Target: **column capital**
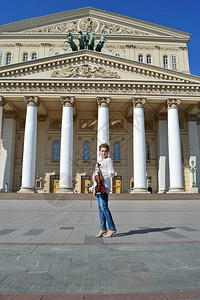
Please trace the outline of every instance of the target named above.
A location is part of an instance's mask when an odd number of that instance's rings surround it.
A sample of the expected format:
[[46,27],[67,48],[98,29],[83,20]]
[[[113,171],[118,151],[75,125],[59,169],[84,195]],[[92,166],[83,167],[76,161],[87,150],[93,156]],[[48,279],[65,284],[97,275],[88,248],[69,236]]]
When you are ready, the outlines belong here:
[[177,109],[178,107],[179,104],[180,106],[181,100],[179,99],[167,99],[167,103],[166,101],[167,105],[167,108],[170,109]]
[[24,99],[28,107],[29,106],[34,106],[38,107],[40,103],[39,98],[38,96],[25,96]]
[[197,121],[197,115],[195,114],[188,114],[187,116],[187,120],[190,121]]
[[133,108],[142,108],[143,106],[146,102],[146,98],[132,98],[132,102]]
[[167,120],[167,113],[163,112],[162,113],[158,113],[156,116],[156,118],[158,121],[162,121],[160,120],[165,121]]
[[75,102],[75,97],[73,96],[61,96],[60,99],[63,106],[64,107],[73,107]]
[[197,120],[197,125],[200,125],[200,111],[197,115],[197,119],[196,122]]
[[5,106],[6,102],[6,101],[3,96],[0,96],[0,107],[1,107]]
[[98,107],[108,107],[111,99],[110,97],[97,97],[96,100],[97,98],[97,103]]
[[11,111],[9,110],[4,112],[6,113],[4,115],[6,119],[16,119],[16,115],[15,111]]

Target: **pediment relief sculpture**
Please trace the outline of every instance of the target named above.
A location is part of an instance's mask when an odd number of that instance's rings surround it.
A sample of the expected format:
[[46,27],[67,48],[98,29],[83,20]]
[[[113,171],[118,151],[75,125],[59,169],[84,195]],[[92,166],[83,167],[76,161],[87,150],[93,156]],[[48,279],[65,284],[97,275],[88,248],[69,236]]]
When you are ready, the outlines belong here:
[[80,78],[78,77],[87,78],[118,78],[119,80],[120,76],[116,73],[118,72],[110,71],[110,70],[100,66],[94,66],[90,64],[86,63],[82,65],[72,66],[70,66],[63,68],[59,70],[54,70],[52,74],[51,73],[51,77],[66,78]]
[[61,23],[55,25],[51,25],[43,27],[33,29],[25,31],[25,32],[30,33],[67,33],[71,32],[72,33],[76,33],[81,30],[81,31],[88,32],[94,31],[99,34],[103,33],[108,34],[123,34],[144,35],[150,35],[149,33],[136,29],[130,27],[122,26],[121,25],[108,22],[105,22],[94,18],[88,17],[77,20]]

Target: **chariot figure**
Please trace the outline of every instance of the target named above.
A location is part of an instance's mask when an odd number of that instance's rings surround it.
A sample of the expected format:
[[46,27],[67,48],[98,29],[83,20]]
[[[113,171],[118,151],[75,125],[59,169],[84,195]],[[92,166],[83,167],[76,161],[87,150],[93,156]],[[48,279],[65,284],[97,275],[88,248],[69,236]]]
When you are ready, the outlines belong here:
[[84,37],[82,31],[81,30],[79,31],[80,35],[78,36],[79,44],[79,49],[82,50],[84,49]]
[[84,49],[88,49],[89,39],[90,41],[90,36],[88,32],[87,31],[84,37]]

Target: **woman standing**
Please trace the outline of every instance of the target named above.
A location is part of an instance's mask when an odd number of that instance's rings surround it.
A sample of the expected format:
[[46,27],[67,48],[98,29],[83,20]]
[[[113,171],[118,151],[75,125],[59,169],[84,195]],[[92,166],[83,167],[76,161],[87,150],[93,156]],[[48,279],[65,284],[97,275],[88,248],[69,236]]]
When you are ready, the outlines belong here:
[[[106,143],[105,144],[101,144],[99,147],[99,151],[101,156],[100,167],[96,167],[93,176],[94,185],[93,186],[93,193],[96,197],[99,211],[100,225],[100,232],[94,237],[99,238],[103,236],[106,238],[109,238],[116,234],[116,228],[110,211],[108,207],[108,196],[110,192],[111,185],[110,182],[110,178],[114,176],[115,171],[114,170],[113,163],[112,159],[108,157],[109,147]],[[104,180],[103,184],[105,185],[106,191],[105,193],[95,192],[95,186],[96,188],[97,184],[95,181],[95,176],[99,173],[103,176]],[[108,232],[107,230],[107,226],[108,224]],[[103,234],[107,233],[105,236]],[[107,225],[106,224],[107,221]]]

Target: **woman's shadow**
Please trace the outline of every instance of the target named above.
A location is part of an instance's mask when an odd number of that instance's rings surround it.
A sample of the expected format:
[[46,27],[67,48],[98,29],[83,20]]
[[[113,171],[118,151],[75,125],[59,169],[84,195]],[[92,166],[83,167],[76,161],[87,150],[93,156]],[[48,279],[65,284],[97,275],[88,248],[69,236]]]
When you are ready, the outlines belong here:
[[116,234],[115,237],[120,237],[132,235],[141,234],[145,234],[155,232],[160,232],[167,231],[173,229],[175,229],[175,227],[166,227],[162,228],[145,228],[138,230],[131,230],[127,232],[119,233]]

